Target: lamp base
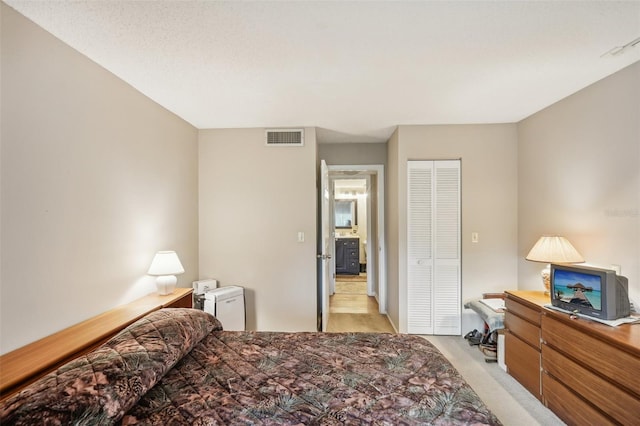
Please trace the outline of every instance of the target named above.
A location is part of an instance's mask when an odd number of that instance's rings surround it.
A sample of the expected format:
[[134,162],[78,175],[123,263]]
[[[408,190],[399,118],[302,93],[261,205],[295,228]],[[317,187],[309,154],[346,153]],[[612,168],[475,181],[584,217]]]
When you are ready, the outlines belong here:
[[541,276],[544,288],[545,288],[544,293],[546,295],[550,295],[550,265],[547,265],[541,272]]
[[177,279],[175,275],[165,275],[161,276],[158,276],[156,280],[157,287],[159,295],[165,295],[172,294],[176,288]]

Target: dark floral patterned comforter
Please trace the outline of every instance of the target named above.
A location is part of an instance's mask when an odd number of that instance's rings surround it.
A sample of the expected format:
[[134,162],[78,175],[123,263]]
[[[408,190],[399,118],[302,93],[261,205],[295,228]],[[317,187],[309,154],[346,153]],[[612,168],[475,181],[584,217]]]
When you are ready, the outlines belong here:
[[[204,312],[188,309],[169,309],[150,314],[142,329],[134,323],[125,337],[116,337],[97,350],[98,355],[72,366],[68,365],[35,383],[19,394],[0,404],[0,424],[107,424],[120,423],[126,425],[336,425],[351,424],[402,425],[501,424],[452,366],[428,341],[420,337],[394,334],[356,333],[351,334],[247,332],[220,331],[219,321]],[[124,344],[125,339],[133,339],[135,343]],[[107,365],[114,359],[117,367]],[[114,356],[122,348],[125,353]]]

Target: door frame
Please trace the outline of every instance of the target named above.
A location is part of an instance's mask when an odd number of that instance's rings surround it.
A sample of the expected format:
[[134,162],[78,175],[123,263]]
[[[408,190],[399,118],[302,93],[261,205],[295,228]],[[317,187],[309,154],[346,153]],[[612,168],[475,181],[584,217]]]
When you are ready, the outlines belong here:
[[[377,237],[378,247],[373,247],[371,238],[367,238],[367,242],[366,249],[369,254],[376,250],[377,254],[378,264],[376,269],[378,281],[378,290],[375,294],[379,305],[379,311],[382,315],[387,313],[387,288],[385,222],[385,184],[384,165],[380,164],[372,165],[328,165],[330,181],[334,179],[367,178],[367,191],[371,192],[371,176],[376,174],[377,178],[376,186],[377,204]],[[371,201],[371,197],[367,197],[367,235],[371,235],[371,210],[373,207]],[[374,290],[371,274],[367,274],[367,290],[368,294],[372,294]],[[335,245],[335,233],[331,231],[331,244]],[[333,201],[331,201],[329,215],[334,215]],[[367,256],[367,268],[371,267],[369,264],[371,256]],[[357,174],[349,175],[342,174],[345,172],[357,172]],[[335,288],[335,279],[331,279],[332,289]],[[328,304],[324,308],[329,309]]]

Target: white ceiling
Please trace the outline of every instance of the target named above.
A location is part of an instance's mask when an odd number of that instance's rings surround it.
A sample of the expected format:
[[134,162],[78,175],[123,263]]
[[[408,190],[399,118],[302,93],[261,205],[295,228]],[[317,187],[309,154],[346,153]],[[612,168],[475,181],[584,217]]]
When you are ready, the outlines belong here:
[[3,0],[22,14],[198,128],[279,127],[315,126],[320,142],[385,142],[397,124],[514,123],[640,59],[640,45],[626,50],[623,54],[600,56],[616,46],[622,46],[640,36],[640,1],[485,1],[343,2],[328,1],[232,2],[194,1],[63,1]]

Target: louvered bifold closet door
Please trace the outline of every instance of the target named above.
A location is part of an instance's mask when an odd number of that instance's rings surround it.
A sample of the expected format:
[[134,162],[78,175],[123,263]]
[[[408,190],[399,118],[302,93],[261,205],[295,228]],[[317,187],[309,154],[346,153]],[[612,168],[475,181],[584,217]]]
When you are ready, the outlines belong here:
[[407,246],[408,270],[407,306],[408,332],[415,334],[444,334],[461,335],[461,314],[460,209],[460,161],[408,161],[408,211]]
[[434,208],[435,212],[434,235],[434,269],[435,273],[433,298],[434,320],[434,334],[455,335],[461,335],[461,285],[460,238],[460,161],[435,161],[434,165],[435,175],[435,193]]
[[419,334],[433,334],[433,311],[431,306],[433,287],[433,257],[432,253],[433,227],[433,161],[409,161],[408,166],[408,219],[407,246],[408,268],[407,307],[408,333]]

